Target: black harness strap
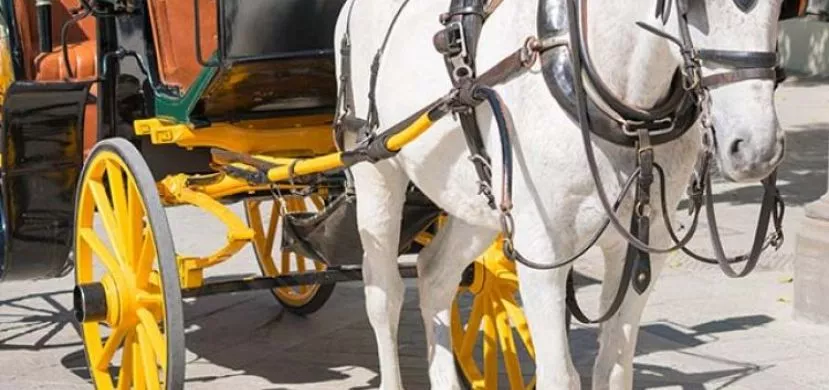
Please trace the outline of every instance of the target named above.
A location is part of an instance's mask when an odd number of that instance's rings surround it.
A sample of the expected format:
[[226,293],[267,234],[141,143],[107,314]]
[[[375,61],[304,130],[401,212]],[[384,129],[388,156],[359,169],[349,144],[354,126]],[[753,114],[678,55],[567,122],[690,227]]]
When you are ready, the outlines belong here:
[[490,207],[494,209],[496,205],[491,188],[491,160],[487,153],[476,116],[476,107],[480,101],[473,96],[477,74],[475,61],[480,34],[487,14],[483,0],[451,0],[449,12],[441,16],[441,22],[446,27],[434,36],[435,49],[442,54],[453,86],[459,91],[461,103],[454,112],[458,116],[472,161],[479,179],[479,192],[485,196]]
[[379,125],[379,115],[376,102],[376,89],[382,57],[399,18],[403,11],[409,3],[410,0],[405,0],[395,14],[391,22],[381,45],[374,57],[371,65],[370,84],[369,95],[368,93],[369,107],[367,121],[367,130],[371,133],[367,134],[361,134],[365,137],[370,137]]
[[349,131],[357,132],[361,141],[372,137],[379,124],[376,100],[376,89],[382,56],[387,46],[393,30],[402,12],[408,4],[410,0],[405,0],[394,16],[381,45],[374,57],[371,66],[370,82],[368,98],[369,105],[366,119],[359,118],[356,114],[353,90],[351,83],[352,68],[351,59],[351,41],[350,36],[351,18],[356,0],[353,0],[349,8],[346,23],[346,30],[341,40],[341,65],[340,88],[338,93],[337,116],[335,123],[335,139],[342,151],[344,132]]
[[336,112],[337,117],[334,123],[335,137],[335,141],[340,151],[344,150],[344,135],[346,131],[358,132],[362,132],[368,122],[356,116],[355,103],[351,77],[352,73],[351,60],[351,43],[350,32],[351,18],[356,0],[353,0],[349,7],[348,14],[346,21],[346,29],[341,40],[341,46],[340,51],[341,57],[340,62],[341,66],[340,85],[338,96]]

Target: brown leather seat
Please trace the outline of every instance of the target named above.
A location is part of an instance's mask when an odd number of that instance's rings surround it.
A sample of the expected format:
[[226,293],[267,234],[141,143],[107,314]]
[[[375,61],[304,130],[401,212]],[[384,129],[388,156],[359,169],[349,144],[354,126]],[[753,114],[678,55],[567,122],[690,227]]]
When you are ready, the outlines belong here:
[[[73,12],[81,11],[80,0],[59,0],[52,3],[52,34],[53,50],[49,53],[38,53],[39,48],[36,12],[33,0],[14,0],[15,11],[20,28],[20,34],[24,49],[26,79],[41,81],[62,81],[68,79],[61,46],[61,30],[65,22],[73,18]],[[96,20],[90,16],[68,26],[67,39],[68,57],[76,80],[94,80],[97,76]],[[84,118],[84,150],[88,152],[97,140],[97,106],[93,103],[86,106]],[[97,85],[93,85],[90,94],[96,94]]]
[[[97,75],[97,46],[95,41],[90,40],[77,44],[68,45],[68,57],[70,62],[70,66],[74,76],[73,80],[93,80]],[[34,61],[36,80],[41,81],[53,81],[70,79],[67,68],[64,64],[64,57],[61,51],[49,53],[44,53],[38,56]]]
[[[52,34],[53,50],[49,53],[38,53],[38,34],[34,2],[30,0],[15,0],[15,9],[20,26],[20,32],[24,47],[24,58],[26,65],[27,78],[42,81],[59,81],[68,78],[61,48],[61,30],[65,22],[69,21],[75,13],[81,10],[80,0],[59,0],[54,2],[52,6]],[[97,76],[97,55],[95,37],[95,31],[96,25],[94,17],[90,16],[81,20],[77,23],[70,24],[67,31],[67,41],[69,60],[76,80],[91,80]]]
[[[148,0],[149,9],[156,48],[161,81],[166,85],[179,87],[184,93],[197,77],[202,68],[196,57],[195,40],[195,9],[192,1],[178,0]],[[199,18],[201,33],[201,49],[205,60],[216,50],[218,40],[216,14],[216,0],[199,0],[200,10]]]

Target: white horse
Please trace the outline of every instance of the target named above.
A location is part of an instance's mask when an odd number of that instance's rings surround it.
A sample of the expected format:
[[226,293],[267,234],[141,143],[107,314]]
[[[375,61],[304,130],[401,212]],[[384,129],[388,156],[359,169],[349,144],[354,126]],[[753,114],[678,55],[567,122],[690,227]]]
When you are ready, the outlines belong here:
[[[365,163],[353,166],[358,202],[358,221],[364,252],[364,271],[367,312],[377,340],[382,389],[402,389],[396,338],[405,285],[397,271],[398,238],[405,188],[410,180],[450,216],[448,225],[418,257],[420,303],[427,334],[430,381],[433,389],[459,388],[449,338],[449,309],[463,269],[491,243],[500,230],[499,216],[478,193],[477,178],[458,122],[447,117],[393,158],[374,164]],[[524,256],[542,264],[567,258],[599,228],[605,216],[584,156],[580,131],[551,96],[537,67],[497,89],[512,112],[517,130],[513,147],[516,160],[514,191],[515,246]],[[678,50],[667,41],[634,25],[639,20],[659,27],[664,25],[653,16],[657,0],[587,0],[588,36],[592,56],[602,80],[627,104],[647,109],[668,93],[670,81],[681,60]],[[376,92],[381,129],[391,126],[447,92],[451,85],[442,58],[433,47],[432,37],[441,27],[437,16],[448,9],[449,0],[411,0],[400,15],[383,56]],[[773,105],[774,84],[769,80],[746,80],[712,90],[711,114],[716,128],[717,161],[721,170],[734,181],[758,180],[771,172],[782,159],[783,137]],[[536,349],[537,385],[539,389],[580,389],[580,379],[571,361],[565,325],[565,282],[568,268],[542,272],[519,265],[520,291]],[[747,13],[736,6],[737,0],[690,0],[691,37],[696,48],[774,51],[780,0],[759,0]],[[351,5],[352,77],[358,115],[366,117],[370,63],[403,0],[349,0],[340,16],[336,38],[338,49]],[[643,294],[629,293],[619,312],[601,326],[600,349],[593,373],[593,388],[632,388],[632,364],[640,318],[651,288]],[[506,0],[486,23],[479,44],[478,68],[481,73],[518,48],[527,37],[536,35],[537,11],[541,1],[553,19],[566,17],[564,0]],[[655,161],[666,169],[668,206],[676,210],[702,144],[699,124],[677,140],[655,147]],[[614,198],[635,166],[635,152],[594,138],[593,144],[607,193]],[[606,270],[601,305],[606,308],[618,285],[627,242],[611,228],[597,242],[604,254]],[[500,183],[500,142],[489,109],[478,112],[483,138],[493,161],[494,183]],[[664,248],[672,244],[658,214],[653,217],[651,244]],[[652,255],[653,279],[658,275],[666,257]],[[663,30],[677,36],[675,9]],[[630,196],[618,214],[623,221],[631,216]],[[704,67],[706,75],[721,70]]]

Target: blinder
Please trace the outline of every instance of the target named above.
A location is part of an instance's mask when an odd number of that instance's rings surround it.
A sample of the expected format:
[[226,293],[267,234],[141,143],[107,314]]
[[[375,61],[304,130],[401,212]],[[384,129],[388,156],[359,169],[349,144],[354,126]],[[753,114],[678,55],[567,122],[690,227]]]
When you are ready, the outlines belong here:
[[746,13],[751,11],[757,3],[757,0],[733,0],[736,6],[742,11]]
[[781,8],[781,12],[779,18],[780,21],[800,17],[805,15],[809,2],[808,0],[783,0]]

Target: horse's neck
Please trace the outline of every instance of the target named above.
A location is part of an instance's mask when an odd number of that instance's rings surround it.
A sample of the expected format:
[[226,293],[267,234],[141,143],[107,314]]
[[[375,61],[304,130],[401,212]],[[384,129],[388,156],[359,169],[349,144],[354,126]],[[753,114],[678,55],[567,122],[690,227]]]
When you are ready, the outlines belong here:
[[588,39],[591,56],[601,78],[617,96],[627,103],[642,108],[654,107],[658,100],[666,95],[677,65],[676,58],[671,53],[668,41],[647,32],[634,24],[638,21],[653,23],[654,18],[655,0],[604,0],[600,1],[587,1]]

